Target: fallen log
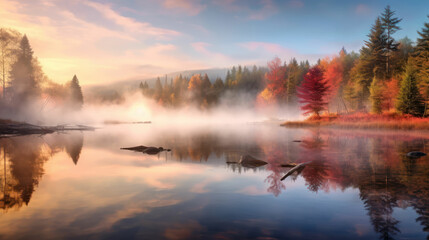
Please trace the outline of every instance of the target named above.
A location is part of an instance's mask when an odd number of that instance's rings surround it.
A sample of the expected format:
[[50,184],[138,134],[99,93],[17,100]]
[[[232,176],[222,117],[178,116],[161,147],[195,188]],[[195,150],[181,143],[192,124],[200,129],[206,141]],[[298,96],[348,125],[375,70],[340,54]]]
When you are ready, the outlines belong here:
[[282,177],[281,180],[282,181],[288,177],[289,176],[293,174],[294,172],[301,171],[305,168],[306,165],[310,163],[311,162],[304,162],[306,163],[302,163],[297,165],[288,171],[285,175],[285,176]]
[[280,167],[287,167],[285,168],[293,167],[297,166],[297,163],[289,163],[285,164],[281,164]]

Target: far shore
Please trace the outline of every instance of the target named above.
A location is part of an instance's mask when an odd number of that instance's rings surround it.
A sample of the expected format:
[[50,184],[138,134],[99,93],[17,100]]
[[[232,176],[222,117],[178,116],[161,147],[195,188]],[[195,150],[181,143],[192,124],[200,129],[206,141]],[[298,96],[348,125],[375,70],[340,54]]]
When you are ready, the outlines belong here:
[[300,121],[288,121],[281,124],[281,126],[288,127],[323,127],[347,129],[380,129],[403,130],[429,130],[429,118],[420,118],[407,115],[402,115],[394,113],[378,114],[370,114],[358,113],[360,114],[339,115],[335,115],[316,117],[311,117],[308,119]]

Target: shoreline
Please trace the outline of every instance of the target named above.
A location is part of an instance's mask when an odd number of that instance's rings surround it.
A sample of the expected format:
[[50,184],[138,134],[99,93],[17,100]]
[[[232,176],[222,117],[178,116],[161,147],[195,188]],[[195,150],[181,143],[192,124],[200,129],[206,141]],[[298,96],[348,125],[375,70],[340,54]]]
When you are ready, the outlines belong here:
[[279,125],[285,127],[297,128],[318,127],[328,128],[349,129],[357,129],[380,130],[399,130],[414,131],[418,130],[429,131],[429,119],[425,119],[425,121],[416,122],[400,120],[400,121],[391,120],[389,121],[355,121],[351,122],[347,121],[335,121],[337,120],[329,121],[312,120],[294,121],[288,121]]

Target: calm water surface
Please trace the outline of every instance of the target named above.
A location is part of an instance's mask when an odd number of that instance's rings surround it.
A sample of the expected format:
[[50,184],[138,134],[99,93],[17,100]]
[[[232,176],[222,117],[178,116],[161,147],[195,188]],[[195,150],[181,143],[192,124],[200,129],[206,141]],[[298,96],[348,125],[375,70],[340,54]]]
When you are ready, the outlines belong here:
[[[92,132],[79,132],[44,135],[37,135],[0,139],[1,168],[0,217],[0,239],[256,239],[429,239],[429,156],[411,160],[404,155],[410,151],[429,151],[429,134],[315,129],[288,129],[275,126],[252,124],[242,126],[196,127],[192,129],[168,128],[152,125],[123,125],[107,126]],[[245,153],[268,162],[266,166],[253,169],[225,162],[236,161]],[[170,147],[172,152],[162,152],[154,156],[120,149],[138,145]],[[289,168],[280,167],[280,164],[310,162],[303,170],[281,180]]]

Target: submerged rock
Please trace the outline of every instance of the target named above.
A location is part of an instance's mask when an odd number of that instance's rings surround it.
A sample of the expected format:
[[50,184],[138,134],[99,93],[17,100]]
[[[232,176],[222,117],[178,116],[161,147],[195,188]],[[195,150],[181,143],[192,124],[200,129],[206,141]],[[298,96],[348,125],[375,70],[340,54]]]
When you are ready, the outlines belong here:
[[421,152],[417,151],[414,151],[410,152],[406,154],[407,156],[408,157],[413,158],[417,158],[422,157],[427,155],[428,154]]
[[257,159],[249,155],[243,155],[242,157],[241,155],[240,161],[238,163],[242,165],[244,167],[254,168],[266,165],[267,163],[267,162]]

